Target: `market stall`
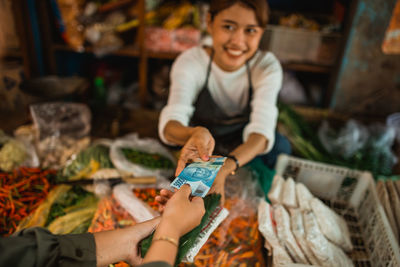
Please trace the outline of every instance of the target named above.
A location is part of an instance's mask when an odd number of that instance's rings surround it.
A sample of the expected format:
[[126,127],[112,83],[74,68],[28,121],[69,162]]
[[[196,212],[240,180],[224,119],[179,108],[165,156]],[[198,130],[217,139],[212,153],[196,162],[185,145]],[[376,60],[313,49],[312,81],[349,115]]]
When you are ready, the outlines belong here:
[[[356,170],[358,162],[348,160],[346,165],[325,165],[321,162],[340,164],[343,158],[332,153],[330,158],[318,139],[306,135],[310,120],[288,107],[281,109],[281,126],[292,131],[297,130],[297,137],[292,139],[296,154],[314,161],[281,155],[274,171],[255,160],[227,179],[225,206],[219,206],[219,198],[205,197],[205,203],[207,212],[200,228],[186,237],[191,243],[185,247],[180,247],[178,259],[179,266],[271,266],[280,266],[289,262],[330,266],[339,259],[345,266],[374,266],[379,262],[386,262],[388,266],[397,266],[400,261],[398,246],[398,201],[397,176],[385,169]],[[23,126],[15,132],[15,136],[2,135],[1,166],[1,235],[7,236],[27,227],[45,227],[55,234],[96,232],[128,227],[160,215],[159,206],[155,199],[162,188],[169,188],[176,163],[176,152],[160,144],[155,138],[141,138],[136,133],[114,139],[98,139],[89,141],[72,152],[63,148],[68,138],[91,139],[86,133],[91,121],[79,120],[82,115],[72,116],[82,107],[64,103],[65,113],[69,119],[60,123],[42,123],[51,108],[59,109],[60,105],[45,104],[47,112],[37,106],[31,109],[35,119],[32,126]],[[51,151],[47,145],[44,155],[42,142],[53,138]],[[287,119],[295,117],[303,125],[298,125]],[[65,125],[81,125],[72,131]],[[49,132],[49,127],[59,134],[53,135]],[[331,225],[331,229],[325,229],[322,225]],[[114,266],[123,266],[128,264],[121,262]],[[379,177],[380,181],[375,185],[375,180]],[[360,151],[368,151],[360,147]]]

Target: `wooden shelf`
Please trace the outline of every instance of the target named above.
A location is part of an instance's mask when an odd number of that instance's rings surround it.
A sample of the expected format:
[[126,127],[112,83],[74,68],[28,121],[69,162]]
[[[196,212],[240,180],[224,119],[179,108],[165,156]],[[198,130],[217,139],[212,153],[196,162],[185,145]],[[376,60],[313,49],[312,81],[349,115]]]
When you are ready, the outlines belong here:
[[15,58],[21,58],[22,56],[22,51],[20,49],[16,48],[6,48],[0,55],[3,58],[8,58],[6,57]]
[[290,70],[304,72],[323,73],[330,74],[333,69],[333,67],[329,66],[318,65],[306,63],[281,63],[283,68],[287,70]]
[[[116,51],[114,51],[107,55],[125,56],[132,57],[139,57],[140,55],[140,51],[138,47],[133,45],[131,46],[125,46],[122,48]],[[75,50],[69,46],[64,44],[55,44],[52,46],[54,51],[67,51],[81,53],[94,53],[94,51],[93,47],[85,47],[85,51],[79,52]]]
[[176,58],[180,53],[181,52],[165,52],[149,51],[149,50],[145,53],[147,53],[147,57],[151,58],[162,59],[168,59],[172,60]]

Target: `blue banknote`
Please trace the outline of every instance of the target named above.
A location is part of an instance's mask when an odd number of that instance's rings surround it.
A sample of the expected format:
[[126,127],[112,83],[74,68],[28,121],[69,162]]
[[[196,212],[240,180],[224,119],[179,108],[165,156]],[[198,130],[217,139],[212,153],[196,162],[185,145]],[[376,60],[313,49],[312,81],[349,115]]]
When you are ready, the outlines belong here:
[[226,158],[226,157],[214,157],[207,161],[199,161],[191,163],[179,174],[171,184],[172,187],[179,189],[182,185],[187,184],[191,185],[192,195],[196,196],[205,197],[211,187],[218,172],[224,163]]

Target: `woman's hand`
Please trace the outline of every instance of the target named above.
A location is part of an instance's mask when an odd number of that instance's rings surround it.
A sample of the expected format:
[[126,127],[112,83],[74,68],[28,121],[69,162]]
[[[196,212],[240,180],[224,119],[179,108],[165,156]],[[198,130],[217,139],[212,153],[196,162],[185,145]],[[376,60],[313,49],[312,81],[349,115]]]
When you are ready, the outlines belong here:
[[210,156],[211,156],[215,145],[215,141],[210,132],[206,128],[202,127],[195,127],[192,134],[183,147],[181,151],[179,159],[177,165],[175,176],[178,176],[185,167],[187,163],[194,160],[199,158],[204,161],[208,161]]
[[224,192],[225,185],[225,181],[226,179],[229,174],[230,173],[223,170],[225,169],[221,168],[217,175],[209,192],[207,193],[209,194],[213,193],[220,194],[221,196],[220,205],[223,206],[225,201],[225,190]]

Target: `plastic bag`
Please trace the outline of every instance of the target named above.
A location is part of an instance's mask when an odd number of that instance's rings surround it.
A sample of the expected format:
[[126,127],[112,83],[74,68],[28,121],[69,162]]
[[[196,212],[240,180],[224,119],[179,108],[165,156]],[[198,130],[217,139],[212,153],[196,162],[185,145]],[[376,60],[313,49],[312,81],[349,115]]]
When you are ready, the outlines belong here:
[[338,132],[329,127],[329,123],[325,120],[321,125],[318,131],[318,136],[322,144],[327,151],[332,154],[341,156],[346,159],[351,157],[360,149],[365,145],[368,139],[369,135],[367,128],[362,125],[354,120],[350,120],[346,123],[345,127]]
[[268,193],[268,197],[272,204],[276,204],[281,203],[281,197],[285,181],[282,176],[275,174],[274,178],[273,179],[272,185],[269,192]]
[[194,266],[238,266],[241,264],[248,266],[265,266],[264,259],[262,254],[263,242],[258,230],[257,214],[257,210],[260,198],[264,198],[261,190],[252,178],[251,172],[241,167],[236,174],[228,177],[225,184],[225,196],[226,198],[224,207],[229,210],[229,215],[213,233],[194,259]]
[[398,159],[392,150],[392,147],[395,141],[396,136],[396,132],[395,128],[391,127],[381,124],[374,124],[367,127],[370,133],[370,137],[367,143],[365,151],[366,156],[365,161],[369,166],[371,171],[375,174],[391,175],[393,166],[395,165]]
[[115,198],[123,208],[127,210],[129,214],[133,217],[136,222],[139,223],[152,219],[159,215],[159,213],[151,208],[150,206],[135,196],[133,192],[133,186],[126,184],[119,184],[113,188],[113,194]]
[[276,205],[272,208],[274,208],[274,217],[276,221],[277,225],[277,230],[278,238],[282,247],[286,248],[289,254],[294,260],[297,264],[298,263],[308,264],[308,261],[293,235],[291,228],[290,216],[286,210],[282,205]]
[[[151,138],[139,138],[138,133],[133,133],[122,138],[116,139],[111,146],[110,154],[111,160],[116,168],[122,171],[131,173],[135,176],[155,176],[160,179],[166,177],[171,177],[174,173],[176,164],[176,160],[170,152],[155,139]],[[161,160],[161,156],[172,162],[171,168],[150,168],[145,166],[146,162],[141,162],[141,164],[135,163],[129,160],[128,159],[123,152],[123,149],[133,149],[134,151],[143,152],[146,154],[151,154],[151,162],[147,162],[148,166],[155,161]]]
[[16,168],[21,166],[30,167],[39,167],[39,159],[37,155],[36,151],[33,145],[27,140],[20,138],[13,138],[6,136],[0,129],[0,139],[3,141],[0,141],[0,168],[1,170],[9,172]]
[[322,232],[330,241],[344,249],[346,251],[351,251],[353,248],[350,237],[350,233],[346,223],[344,219],[337,214],[327,206],[320,200],[316,198],[314,198],[310,201],[310,205],[314,213],[320,228]]
[[90,141],[89,135],[91,127],[91,114],[89,109],[86,105],[77,103],[51,102],[49,103],[35,104],[30,107],[31,115],[34,122],[34,126],[37,130],[36,145],[40,160],[42,166],[57,169],[63,166],[70,156],[78,152],[82,149],[89,145]]
[[293,178],[289,177],[288,177],[285,182],[283,188],[283,190],[281,194],[281,201],[284,206],[288,209],[293,208],[297,208],[298,204],[297,203],[296,190],[296,186],[294,181]]

